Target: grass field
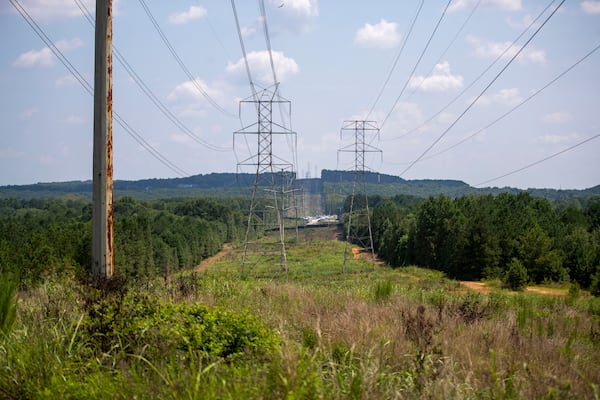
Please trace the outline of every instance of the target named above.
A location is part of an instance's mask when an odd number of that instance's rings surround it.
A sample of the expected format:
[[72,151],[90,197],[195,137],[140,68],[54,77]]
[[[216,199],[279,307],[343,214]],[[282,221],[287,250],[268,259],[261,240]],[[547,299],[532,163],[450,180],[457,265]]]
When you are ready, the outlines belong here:
[[344,243],[336,240],[334,230],[306,230],[298,244],[294,237],[286,244],[288,272],[280,271],[278,255],[254,254],[259,262],[242,270],[240,248],[234,247],[198,272],[188,272],[170,278],[126,283],[118,280],[99,289],[84,286],[71,277],[49,278],[42,286],[18,293],[16,323],[0,339],[0,398],[30,398],[285,399],[532,399],[599,399],[600,395],[600,300],[577,291],[558,296],[530,292],[512,293],[489,284],[489,293],[472,290],[433,271],[413,267],[393,269],[379,264],[374,272],[365,260],[353,260],[342,273]]

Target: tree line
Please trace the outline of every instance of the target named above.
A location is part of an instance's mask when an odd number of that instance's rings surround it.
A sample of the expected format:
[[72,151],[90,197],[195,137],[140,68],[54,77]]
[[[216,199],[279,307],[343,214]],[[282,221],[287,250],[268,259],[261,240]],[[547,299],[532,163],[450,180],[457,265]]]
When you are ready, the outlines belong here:
[[531,283],[573,281],[584,287],[600,291],[600,196],[577,203],[554,204],[545,199],[533,197],[527,193],[512,194],[502,193],[498,195],[470,195],[458,198],[451,198],[444,195],[423,200],[404,195],[387,198],[375,197],[369,200],[369,205],[373,208],[372,215],[373,245],[380,257],[392,266],[418,265],[444,271],[448,276],[459,279],[506,278],[510,267],[522,267],[521,276]]
[[[240,241],[247,205],[246,199],[230,198],[217,198],[173,199],[144,202],[137,201],[130,197],[123,197],[114,203],[114,227],[115,273],[134,278],[164,274],[194,267],[203,259],[218,252],[225,242]],[[41,281],[45,276],[64,273],[87,274],[91,267],[91,226],[92,210],[91,203],[81,199],[34,199],[28,200],[0,199],[0,273],[9,273],[19,277],[21,285],[30,285]]]

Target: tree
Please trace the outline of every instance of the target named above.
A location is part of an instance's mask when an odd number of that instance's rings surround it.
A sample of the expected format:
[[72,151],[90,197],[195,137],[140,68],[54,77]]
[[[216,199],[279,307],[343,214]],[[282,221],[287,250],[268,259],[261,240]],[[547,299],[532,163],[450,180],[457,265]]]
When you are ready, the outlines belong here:
[[512,290],[517,291],[523,290],[527,285],[528,280],[528,276],[527,271],[525,267],[517,258],[513,258],[507,267],[507,270],[503,278],[503,282],[506,287]]

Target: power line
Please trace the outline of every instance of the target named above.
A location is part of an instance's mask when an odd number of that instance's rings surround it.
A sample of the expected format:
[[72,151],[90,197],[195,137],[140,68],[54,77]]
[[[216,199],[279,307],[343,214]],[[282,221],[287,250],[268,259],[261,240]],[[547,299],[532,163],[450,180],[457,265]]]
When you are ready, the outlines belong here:
[[244,43],[236,7],[235,4],[235,0],[231,0],[231,3],[237,30],[239,40],[242,52],[248,79],[252,94],[255,100],[257,100],[257,95],[255,87],[253,82],[251,73],[249,65],[246,51]]
[[[25,20],[38,36],[81,85],[87,93],[93,96],[94,91],[92,86],[54,44],[54,43],[19,2],[18,0],[9,0],[13,6]],[[181,176],[188,176],[188,173],[170,161],[151,145],[129,125],[126,122],[117,112],[113,110],[113,117],[122,128],[135,140],[160,162],[177,174]]]
[[464,143],[470,139],[494,125],[519,108],[553,84],[589,57],[594,53],[600,49],[600,44],[594,48],[564,71],[558,75],[541,88],[537,90],[521,102],[482,128],[478,130],[454,144],[428,157],[423,158],[422,160],[427,160],[440,155]]
[[535,31],[531,36],[506,64],[496,75],[491,81],[471,103],[467,107],[437,139],[433,141],[431,145],[416,159],[398,175],[402,176],[418,162],[442,139],[458,122],[496,81],[512,63],[520,54],[558,10],[566,0],[562,0],[561,2]]
[[578,147],[599,137],[600,137],[600,134],[597,134],[584,140],[578,143],[546,157],[517,169],[499,176],[482,182],[473,186],[477,187],[500,179],[519,172],[544,162],[573,149]]
[[227,111],[214,100],[201,86],[195,77],[191,73],[166,36],[157,21],[154,17],[144,0],[139,0],[140,4],[164,43],[182,70],[198,90],[211,105],[222,113],[231,117],[235,117],[235,115]]
[[526,32],[540,19],[556,0],[552,0],[538,15],[513,41],[505,50],[498,55],[494,61],[490,64],[468,85],[456,96],[448,103],[437,112],[431,116],[421,124],[405,133],[399,136],[385,139],[381,141],[392,141],[401,139],[415,132],[429,123],[445,111],[452,105],[479,81],[496,63],[502,59],[509,50],[513,48]]
[[[113,48],[114,54],[119,62],[126,70],[137,85],[161,112],[176,126],[185,134],[198,143],[213,151],[224,152],[230,151],[230,149],[214,145],[200,138],[186,125],[166,107],[164,103],[160,100],[144,81],[136,72],[119,50],[114,45]],[[75,0],[77,5],[90,24],[94,27],[94,22],[89,11],[82,0]]]
[[406,81],[399,95],[396,99],[390,110],[386,116],[381,124],[380,129],[383,129],[383,127],[392,113],[403,94],[406,88],[422,59],[438,29],[445,15],[452,0],[449,0],[445,7],[432,32],[425,46],[413,68]]
[[277,79],[274,63],[271,45],[269,32],[268,27],[265,7],[264,0],[258,0],[261,15],[262,23],[264,34],[269,56],[271,70],[273,75],[273,79],[274,85],[278,85],[279,83]]
[[396,67],[400,57],[410,37],[416,22],[424,4],[424,0],[421,0],[421,2],[417,9],[415,14],[412,20],[407,34],[394,60],[386,78],[376,98],[376,99],[367,115],[366,119],[370,119],[369,118],[379,101]]

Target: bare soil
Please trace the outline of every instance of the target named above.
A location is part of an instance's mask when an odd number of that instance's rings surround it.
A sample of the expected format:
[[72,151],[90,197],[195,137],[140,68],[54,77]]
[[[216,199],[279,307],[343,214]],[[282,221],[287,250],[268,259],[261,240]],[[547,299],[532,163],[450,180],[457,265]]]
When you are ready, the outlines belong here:
[[222,259],[233,251],[233,246],[229,243],[225,243],[221,251],[214,255],[205,259],[198,265],[194,269],[194,271],[199,272],[204,270],[208,268],[212,264]]

